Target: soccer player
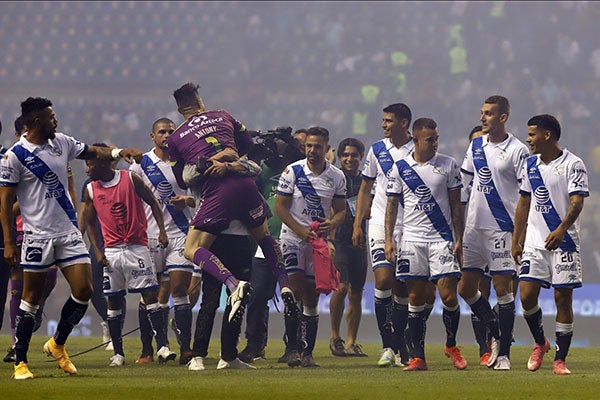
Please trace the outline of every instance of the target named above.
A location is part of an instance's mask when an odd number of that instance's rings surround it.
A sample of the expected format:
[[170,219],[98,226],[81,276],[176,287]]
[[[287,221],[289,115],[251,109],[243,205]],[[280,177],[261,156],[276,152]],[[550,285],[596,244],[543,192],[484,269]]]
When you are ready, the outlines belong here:
[[456,344],[456,338],[460,317],[457,289],[457,284],[460,273],[464,211],[460,199],[461,178],[458,166],[453,158],[437,152],[439,137],[436,121],[428,118],[419,118],[413,122],[414,153],[396,162],[389,175],[387,189],[388,199],[385,218],[385,246],[386,258],[394,260],[398,248],[394,239],[394,233],[398,220],[398,206],[402,198],[404,211],[401,222],[404,228],[397,258],[397,279],[406,279],[409,295],[408,326],[413,358],[405,371],[427,370],[424,347],[424,336],[426,320],[424,316],[429,280],[435,283],[443,303],[443,321],[448,335],[444,351],[458,369],[466,369],[467,363]]
[[8,150],[0,163],[0,218],[4,235],[4,257],[11,266],[17,266],[18,252],[12,231],[14,219],[13,206],[18,195],[24,230],[23,250],[20,257],[24,283],[21,303],[17,313],[14,378],[18,380],[34,378],[27,365],[27,353],[35,321],[35,314],[39,307],[47,274],[49,267],[55,264],[59,267],[71,289],[71,295],[63,307],[56,332],[44,345],[44,352],[57,360],[59,368],[71,375],[78,373],[65,350],[65,343],[73,328],[85,314],[92,293],[90,259],[77,224],[75,209],[67,191],[67,163],[75,158],[111,160],[122,156],[129,162],[135,157],[142,156],[138,149],[108,149],[86,145],[65,134],[56,132],[57,120],[50,99],[29,97],[21,105],[21,114],[29,132]]
[[[123,300],[127,292],[141,293],[154,332],[156,337],[159,361],[164,362],[175,359],[176,355],[168,347],[166,335],[166,323],[157,298],[158,284],[148,248],[147,221],[143,203],[149,204],[158,228],[158,245],[166,248],[169,243],[164,225],[162,210],[151,190],[137,174],[124,170],[116,170],[112,160],[86,160],[87,174],[92,181],[87,188],[83,220],[87,222],[87,231],[97,259],[104,267],[103,290],[108,299],[108,325],[114,351],[109,367],[120,367],[124,365],[125,357],[122,340]],[[97,220],[100,222],[105,249],[101,249],[98,244]]]
[[[469,200],[464,241],[464,262],[459,289],[460,294],[470,306],[472,311],[489,330],[493,338],[487,366],[499,370],[510,370],[510,348],[512,340],[515,315],[515,304],[512,289],[512,279],[517,271],[510,251],[514,214],[518,200],[518,187],[521,180],[522,168],[528,153],[527,146],[505,130],[505,125],[510,113],[510,104],[504,96],[495,96],[487,97],[481,109],[481,119],[483,136],[473,139],[467,151],[461,169],[463,176],[463,187],[469,187],[473,181]],[[478,289],[485,267],[489,268],[498,301],[498,320],[488,301]]]
[[[280,176],[277,192],[275,211],[283,223],[280,236],[281,249],[285,260],[290,282],[296,298],[302,299],[303,311],[300,320],[285,314],[286,335],[291,351],[287,362],[289,366],[317,367],[312,354],[315,345],[318,327],[318,301],[319,295],[316,291],[315,276],[313,261],[313,248],[310,242],[311,238],[317,238],[317,232],[311,230],[312,221],[319,221],[319,234],[326,236],[332,230],[337,228],[343,222],[346,212],[346,184],[343,172],[326,160],[326,155],[330,148],[328,130],[321,127],[308,128],[305,146],[306,158],[289,165]],[[329,253],[334,253],[335,249],[332,241],[327,238]]]
[[[197,190],[202,200],[190,223],[190,230],[187,237],[184,252],[184,256],[226,285],[231,293],[229,300],[233,307],[228,319],[241,319],[251,290],[248,281],[238,281],[209,249],[218,234],[228,226],[232,220],[240,220],[248,229],[262,250],[273,274],[277,277],[281,290],[281,295],[288,311],[294,314],[298,313],[293,293],[288,284],[288,280],[280,250],[276,241],[269,234],[267,226],[267,208],[252,178],[235,174],[227,174],[227,162],[237,160],[236,136],[251,138],[244,126],[225,111],[207,111],[198,90],[198,85],[187,83],[173,93],[179,110],[186,120],[168,139],[169,152],[175,175],[181,185],[191,182],[191,188]],[[209,167],[202,173],[198,174],[198,164],[208,160]],[[196,180],[184,179],[193,175]]]
[[[160,118],[153,123],[150,135],[154,147],[143,155],[141,162],[130,167],[130,171],[135,172],[152,191],[160,206],[163,215],[165,228],[169,241],[168,247],[162,247],[159,242],[160,230],[152,214],[153,210],[149,204],[144,203],[144,208],[148,222],[148,245],[159,283],[161,287],[158,294],[159,302],[166,321],[169,315],[169,294],[173,297],[175,321],[178,331],[178,340],[180,347],[180,361],[185,364],[189,360],[191,352],[190,345],[191,337],[192,309],[187,292],[190,283],[194,265],[182,255],[192,211],[195,207],[195,200],[187,191],[179,187],[171,168],[167,144],[167,140],[176,128],[174,122],[167,118]],[[136,363],[146,363],[153,360],[152,342],[152,333],[146,305],[141,302],[139,306],[140,331],[143,346],[142,354]]]
[[549,350],[550,344],[544,333],[542,322],[542,311],[538,303],[540,288],[554,287],[554,297],[556,305],[556,351],[553,367],[554,374],[561,375],[571,374],[565,363],[573,335],[573,311],[572,306],[573,288],[582,287],[582,270],[580,254],[580,238],[578,217],[582,211],[585,197],[589,196],[588,178],[585,165],[580,158],[560,146],[561,126],[554,116],[544,114],[532,117],[528,122],[527,141],[534,155],[527,159],[515,219],[515,228],[512,240],[512,254],[516,263],[520,265],[520,293],[524,316],[536,343],[528,362],[528,369],[533,372],[540,368],[545,353]]
[[[352,229],[356,206],[356,200],[362,180],[359,167],[364,154],[364,145],[360,140],[353,138],[345,138],[339,143],[337,154],[340,160],[341,168],[346,178],[347,204],[346,216],[343,223],[335,231],[331,238],[335,246],[334,266],[340,271],[340,284],[339,289],[333,292],[329,303],[330,309],[331,329],[330,350],[334,356],[366,356],[360,345],[356,343],[362,312],[362,295],[365,282],[368,264],[366,246],[354,247],[352,243]],[[340,325],[344,311],[346,295],[348,298],[348,307],[346,316],[347,324],[347,341],[343,340],[340,335]],[[363,230],[366,225],[363,220]]]
[[[408,365],[409,357],[404,336],[408,314],[408,297],[405,283],[395,280],[395,266],[386,259],[385,248],[384,215],[385,217],[387,175],[394,163],[412,153],[414,149],[414,144],[409,131],[412,116],[409,107],[403,103],[391,104],[383,109],[382,127],[385,137],[372,145],[368,151],[362,173],[362,181],[357,198],[356,211],[352,234],[353,246],[358,247],[364,246],[365,240],[363,221],[368,218],[368,240],[370,244],[370,255],[375,281],[375,313],[383,347],[377,364],[382,367],[396,365]],[[399,222],[395,229],[396,241],[401,237],[402,227]],[[371,192],[374,187],[374,196],[371,202]]]

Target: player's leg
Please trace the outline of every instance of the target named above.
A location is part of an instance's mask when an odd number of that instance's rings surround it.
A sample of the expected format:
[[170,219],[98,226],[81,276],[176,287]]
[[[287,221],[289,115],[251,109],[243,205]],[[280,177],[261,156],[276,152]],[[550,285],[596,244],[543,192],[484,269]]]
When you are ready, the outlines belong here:
[[[301,316],[284,315],[285,333],[285,339],[286,347],[284,357],[287,355],[286,360],[287,364],[292,367],[299,366],[301,363],[301,353],[303,349],[303,346],[300,329],[302,318]],[[305,290],[305,271],[297,269],[298,265],[293,265],[289,264],[287,269],[295,267],[297,268],[294,270],[288,270],[288,274],[290,288],[293,292],[296,299],[303,299]]]
[[346,314],[347,328],[347,332],[346,351],[349,356],[366,356],[357,342],[358,332],[362,314],[362,299],[368,266],[367,255],[365,249],[352,249],[353,256],[349,266],[349,277],[350,289],[348,293],[348,306]]
[[528,362],[528,370],[533,371],[538,370],[542,363],[543,357],[550,347],[549,343],[545,336],[542,321],[542,310],[538,303],[538,299],[541,287],[540,283],[536,281],[521,280],[520,285],[520,297],[523,310],[523,314],[535,342],[534,348]]
[[302,296],[303,310],[300,321],[300,337],[303,344],[301,365],[304,367],[318,367],[319,365],[314,361],[313,352],[316,342],[319,321],[318,306],[318,301],[319,295],[316,291],[316,286],[311,263],[310,267],[307,265],[304,283],[304,288]]
[[573,287],[557,287],[554,291],[554,297],[557,309],[556,320],[556,352],[554,360],[554,373],[560,375],[568,375],[571,373],[566,367],[565,363],[570,347],[573,335],[573,310],[572,306],[573,296]]
[[200,308],[197,316],[196,321],[192,351],[192,358],[200,357],[203,359],[207,356],[210,339],[214,323],[216,312],[219,306],[222,288],[222,284],[212,275],[207,274],[202,277],[202,293]]
[[[343,283],[341,277],[338,289],[333,292],[329,302],[331,329],[331,336],[329,346],[332,355],[337,356],[346,356],[345,347],[345,343],[340,334],[340,327],[342,318],[344,313],[345,303],[345,299],[348,292],[348,288],[347,273]],[[334,264],[339,272],[340,268],[337,264]]]
[[443,321],[446,332],[446,343],[444,347],[445,354],[450,358],[457,369],[465,369],[467,366],[467,362],[463,357],[459,349],[456,344],[456,336],[458,329],[460,318],[460,310],[457,295],[457,277],[439,278],[436,283],[443,305]]
[[191,350],[190,346],[191,342],[192,308],[187,292],[191,281],[191,271],[183,270],[169,270],[170,282],[170,290],[174,305],[174,316],[178,334],[177,335],[180,348],[180,363],[188,363],[185,359],[191,357]]
[[500,334],[500,342],[499,357],[506,357],[510,360],[510,347],[512,342],[515,317],[515,301],[512,289],[512,277],[515,271],[492,275],[494,288],[496,293],[498,304],[498,322]]
[[46,278],[46,270],[37,272],[29,271],[23,271],[23,286],[22,297],[16,313],[15,342],[15,366],[21,362],[28,363],[27,354],[35,321],[35,314],[39,306],[41,300],[43,288]]
[[[480,361],[480,366],[487,366],[487,363],[491,354],[488,342],[492,338],[488,336],[489,332],[485,324],[471,311],[471,321],[474,334],[477,343],[479,347]],[[479,282],[479,290],[486,299],[489,299],[491,284],[491,277],[488,273],[484,273]]]
[[409,295],[408,318],[408,329],[410,344],[412,351],[412,358],[409,365],[403,369],[408,371],[419,370],[427,370],[424,347],[425,341],[425,330],[426,320],[424,316],[425,312],[425,303],[427,291],[427,286],[428,282],[427,278],[415,278],[406,280]]

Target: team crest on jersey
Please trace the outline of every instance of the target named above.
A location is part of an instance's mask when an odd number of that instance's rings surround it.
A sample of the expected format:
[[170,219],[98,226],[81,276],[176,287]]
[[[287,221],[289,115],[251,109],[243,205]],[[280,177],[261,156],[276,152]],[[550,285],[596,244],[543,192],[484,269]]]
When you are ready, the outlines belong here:
[[498,155],[498,158],[501,160],[505,160],[507,158],[507,154],[506,152],[502,150]]
[[559,165],[560,166],[556,166],[553,172],[555,174],[553,175],[559,176],[564,174],[564,169],[563,167]]
[[433,172],[437,174],[442,174],[443,172],[441,168],[436,166],[433,167]]
[[60,148],[51,146],[50,149],[50,154],[54,156],[61,156],[62,154],[62,150]]

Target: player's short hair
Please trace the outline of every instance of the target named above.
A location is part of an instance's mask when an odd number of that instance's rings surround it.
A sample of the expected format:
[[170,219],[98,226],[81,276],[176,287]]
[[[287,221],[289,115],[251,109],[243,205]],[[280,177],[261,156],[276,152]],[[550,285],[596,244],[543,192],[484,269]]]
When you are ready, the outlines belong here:
[[432,119],[422,117],[424,118],[419,118],[415,120],[412,127],[412,131],[414,132],[418,130],[427,129],[431,129],[433,130],[437,128],[437,123]]
[[307,130],[307,137],[311,135],[316,136],[322,137],[329,141],[329,132],[326,128],[315,126],[317,127],[312,127]]
[[359,140],[355,138],[345,138],[339,143],[337,152],[338,156],[339,157],[344,151],[346,146],[356,147],[359,152],[361,159],[364,155],[364,152],[365,148],[364,144]]
[[158,124],[163,123],[175,125],[175,124],[171,119],[164,117],[162,118],[160,118],[153,123],[152,127],[152,131],[153,133],[155,129]]
[[22,134],[25,128],[25,125],[23,116],[20,116],[16,118],[14,122],[15,133],[20,134]]
[[21,103],[21,114],[23,118],[26,125],[30,126],[39,111],[41,111],[53,105],[49,99],[38,97],[34,98],[30,97]]
[[494,95],[489,97],[483,102],[486,104],[494,104],[498,106],[498,111],[499,109],[500,114],[505,114],[508,116],[510,113],[510,105],[508,100],[506,97],[498,95]]
[[293,134],[293,136],[294,136],[301,133],[307,134],[308,130],[305,128],[299,128],[301,129],[297,129]]
[[381,110],[385,113],[393,113],[397,120],[408,119],[408,125],[410,126],[412,115],[410,108],[406,104],[402,103],[396,103],[387,106]]
[[194,106],[196,103],[197,96],[199,95],[198,89],[201,87],[197,84],[191,83],[186,83],[178,89],[174,91],[173,95],[177,104],[180,109],[187,107]]
[[561,135],[561,127],[559,122],[554,116],[547,114],[541,114],[531,117],[527,123],[528,126],[537,126],[542,129],[549,130],[556,139],[559,140]]
[[470,142],[475,134],[476,133],[482,131],[482,126],[480,125],[478,125],[474,127],[469,134],[469,140]]

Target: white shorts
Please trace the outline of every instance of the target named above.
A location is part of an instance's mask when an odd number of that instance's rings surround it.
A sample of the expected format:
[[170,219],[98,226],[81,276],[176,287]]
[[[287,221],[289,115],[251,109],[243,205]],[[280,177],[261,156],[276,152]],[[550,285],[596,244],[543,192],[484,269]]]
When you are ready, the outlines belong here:
[[582,269],[580,252],[549,251],[544,249],[539,249],[526,245],[523,251],[519,275],[519,280],[526,281],[531,281],[540,283],[543,288],[556,287],[569,287],[576,288],[582,286]]
[[125,245],[117,247],[105,249],[105,255],[110,265],[104,267],[103,286],[103,291],[106,296],[123,295],[129,292],[140,292],[151,289],[156,289],[159,287],[151,257],[147,247],[139,245]]
[[453,248],[453,243],[448,241],[432,242],[418,242],[402,240],[398,260],[398,266],[396,272],[396,279],[429,279],[433,281],[443,278],[461,276],[460,268],[452,252]]
[[37,238],[33,235],[24,234],[22,246],[20,266],[27,272],[46,272],[51,266],[56,265],[61,269],[68,266],[76,264],[90,264],[90,257],[80,231],[74,231],[63,236],[52,238]]
[[305,277],[310,278],[314,278],[313,255],[313,249],[311,245],[305,241],[300,242],[283,239],[280,239],[280,245],[286,269],[289,275],[296,273],[304,273]]
[[[385,229],[384,225],[377,224],[369,222],[368,229],[369,251],[373,271],[374,270],[381,267],[393,268],[393,265],[386,259],[385,252]],[[394,230],[394,242],[396,243],[397,249],[401,238],[401,230]]]
[[162,280],[169,280],[168,272],[178,270],[192,273],[195,265],[183,256],[184,251],[186,236],[179,236],[181,237],[169,238],[169,243],[166,248],[162,248],[159,243],[158,238],[148,238],[148,248],[153,261],[156,273],[161,275]]
[[500,231],[469,229],[465,231],[463,238],[463,270],[479,271],[483,273],[488,267],[490,275],[504,274],[508,274],[512,275],[516,274],[516,265],[511,253],[512,233]]

